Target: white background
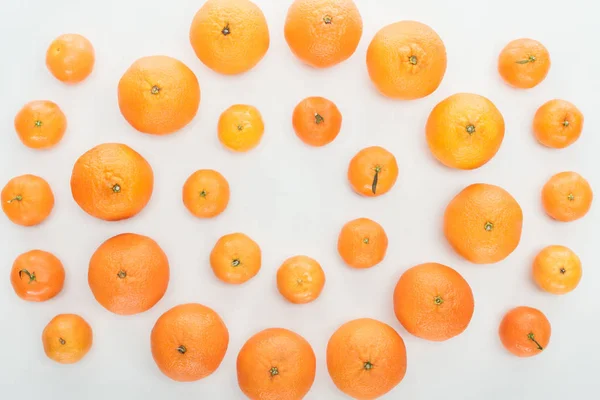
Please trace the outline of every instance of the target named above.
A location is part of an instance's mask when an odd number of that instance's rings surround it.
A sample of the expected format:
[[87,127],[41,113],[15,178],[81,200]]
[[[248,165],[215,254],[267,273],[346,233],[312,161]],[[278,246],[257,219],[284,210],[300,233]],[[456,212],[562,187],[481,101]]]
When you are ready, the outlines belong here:
[[[405,378],[386,398],[420,400],[597,399],[599,384],[600,275],[598,245],[599,204],[582,220],[567,224],[554,222],[542,212],[539,190],[550,176],[566,169],[580,172],[600,194],[598,98],[600,94],[597,1],[439,1],[357,0],[365,30],[356,54],[341,65],[322,71],[304,66],[291,54],[282,34],[289,1],[257,0],[269,22],[271,49],[254,70],[236,77],[221,76],[206,68],[195,56],[187,38],[190,21],[204,1],[122,0],[1,0],[0,11],[0,185],[23,173],[39,174],[51,184],[57,201],[50,218],[37,228],[16,227],[0,214],[0,398],[5,399],[243,399],[236,380],[235,362],[239,349],[250,336],[267,327],[285,327],[303,335],[312,345],[317,356],[317,377],[307,399],[343,399],[326,372],[325,353],[327,340],[340,324],[358,317],[372,317],[392,325],[406,341],[409,367]],[[88,258],[105,239],[122,232],[135,232],[153,237],[168,254],[172,278],[165,296],[150,312],[130,317],[114,316],[95,302],[87,283]],[[182,60],[197,74],[203,94],[198,116],[185,129],[166,137],[145,136],[129,126],[118,111],[117,84],[125,69],[140,56],[166,54]],[[439,90],[427,98],[411,102],[388,100],[377,93],[369,80],[365,64],[365,50],[378,28],[402,19],[416,19],[433,27],[446,42],[448,69]],[[155,191],[149,204],[137,217],[121,222],[104,222],[86,215],[71,198],[69,179],[74,160],[93,146],[106,142],[125,142],[146,157],[155,171]],[[511,256],[497,265],[475,266],[457,257],[442,236],[442,216],[447,202],[465,186],[478,181],[503,186],[518,200],[525,214],[521,244]],[[476,302],[472,323],[462,335],[444,343],[429,342],[410,336],[393,317],[392,292],[398,278],[406,268],[427,261],[441,262],[456,268],[472,286]],[[150,351],[149,334],[157,317],[176,304],[196,301],[216,309],[230,330],[229,348],[221,367],[207,379],[187,384],[172,382],[155,367]],[[500,151],[490,163],[472,172],[449,170],[434,160],[427,148],[423,127],[434,104],[461,90],[490,97],[504,115],[507,132]],[[51,251],[63,261],[67,273],[65,288],[58,297],[41,305],[22,301],[13,293],[8,276],[14,258],[33,247]],[[503,84],[496,70],[497,56],[507,41],[530,36],[547,45],[553,61],[547,80],[533,90],[514,90]],[[544,353],[531,359],[517,359],[502,348],[496,331],[502,315],[517,304],[539,307],[553,324],[551,343]],[[215,279],[208,263],[209,252],[221,234],[242,231],[258,241],[264,254],[261,272],[244,286],[229,286]],[[337,234],[345,221],[366,216],[383,224],[390,243],[386,259],[378,267],[363,271],[346,268],[336,252]],[[22,145],[14,132],[13,117],[27,101],[46,98],[57,102],[68,117],[68,130],[61,144],[49,151],[34,151]],[[376,199],[354,195],[346,180],[347,163],[359,149],[380,144],[395,154],[400,168],[399,180],[391,192]],[[94,328],[94,344],[89,354],[77,365],[61,366],[45,357],[40,338],[45,324],[58,313],[80,313]],[[530,129],[535,109],[551,98],[563,98],[576,104],[587,118],[581,140],[563,151],[549,150],[536,143]],[[548,244],[565,244],[581,256],[584,272],[580,287],[563,297],[542,293],[530,279],[530,266],[535,253]],[[84,83],[70,87],[55,80],[45,68],[45,50],[57,35],[69,32],[81,33],[91,40],[96,50],[96,69]],[[291,110],[304,96],[323,95],[336,103],[343,114],[342,132],[331,145],[319,149],[306,146],[292,133]],[[283,260],[298,253],[317,258],[326,272],[327,282],[319,300],[299,307],[288,303],[276,291],[275,272]],[[231,183],[231,202],[223,215],[211,220],[196,220],[182,205],[181,188],[188,175],[200,168],[218,169]],[[260,146],[246,154],[231,154],[219,144],[215,130],[220,112],[236,102],[257,105],[267,126]]]

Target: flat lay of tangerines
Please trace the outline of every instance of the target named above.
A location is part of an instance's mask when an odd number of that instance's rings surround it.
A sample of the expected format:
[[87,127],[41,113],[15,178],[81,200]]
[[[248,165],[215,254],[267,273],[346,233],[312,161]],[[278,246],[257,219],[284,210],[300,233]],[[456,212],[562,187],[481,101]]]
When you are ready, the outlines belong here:
[[[366,317],[345,322],[329,335],[326,353],[318,354],[304,337],[273,322],[271,327],[248,337],[237,356],[236,371],[239,388],[250,400],[301,399],[308,395],[317,374],[317,360],[325,360],[333,385],[352,399],[377,399],[401,384],[415,352],[408,351],[401,334],[436,342],[444,342],[467,332],[478,301],[468,281],[455,268],[437,262],[433,254],[423,254],[423,261],[401,272],[393,290],[369,294],[384,297],[397,320],[385,322]],[[270,46],[270,35],[282,35],[298,61],[315,70],[330,68],[354,56],[366,61],[366,77],[379,94],[400,104],[433,94],[444,79],[448,57],[443,37],[423,22],[403,20],[384,26],[371,38],[365,55],[356,51],[363,34],[363,19],[353,0],[290,0],[283,32],[272,32],[261,9],[250,0],[205,0],[196,14],[181,22],[189,28],[189,48],[212,73],[232,76],[259,67]],[[174,135],[196,118],[203,101],[201,86],[192,66],[168,55],[149,55],[133,60],[114,85],[116,110],[141,135]],[[154,175],[160,168],[131,146],[123,143],[101,143],[70,161],[73,170],[68,178],[73,201],[88,215],[90,229],[100,221],[120,221],[133,218],[147,206],[157,188]],[[87,278],[91,295],[106,311],[124,316],[146,312],[160,302],[170,284],[169,254],[151,237],[125,231],[97,244],[89,259]],[[526,214],[518,199],[499,185],[474,181],[438,204],[442,217],[439,228],[449,247],[470,264],[487,265],[505,260],[520,244]],[[456,93],[437,103],[424,118],[421,134],[434,161],[459,175],[492,162],[504,141],[508,116],[492,100],[479,93]],[[228,350],[230,337],[236,336],[219,313],[219,301],[171,305],[148,332],[151,356],[166,379],[184,383],[208,378],[218,369]],[[310,254],[291,254],[270,273],[260,272],[266,247],[242,230],[225,234],[214,243],[205,263],[218,280],[233,287],[258,279],[271,279],[281,299],[301,308],[328,290],[327,268]],[[49,248],[33,248],[15,258],[9,276],[15,295],[26,302],[47,302],[62,292],[69,270]],[[71,201],[57,197],[40,169],[36,174],[25,173],[2,183],[1,201],[4,217],[13,224],[31,228],[45,222],[56,202]],[[396,156],[382,143],[346,155],[349,196],[362,196],[367,203],[396,189],[401,173]],[[534,357],[552,350],[551,329],[562,321],[550,321],[542,311],[525,304],[511,309],[494,325],[498,344],[517,357]],[[359,217],[340,225],[336,243],[340,261],[349,267],[345,273],[378,268],[394,240],[385,232],[386,221]],[[184,209],[189,220],[217,219],[230,208],[230,201],[236,193],[225,175],[215,169],[203,168],[176,178],[183,182],[173,204]],[[584,218],[593,205],[593,187],[576,171],[552,170],[536,195],[548,218],[562,222],[555,229],[568,229],[569,222]],[[541,42],[528,38],[513,38],[497,56],[497,74],[515,93],[531,90],[552,76],[552,65],[550,52]],[[297,144],[313,151],[332,143],[344,133],[342,107],[317,92],[289,110],[289,124],[299,140]],[[540,147],[557,154],[585,134],[583,113],[568,99],[548,98],[530,118],[529,131]],[[584,279],[584,260],[562,243],[547,243],[530,262],[531,289],[566,296]],[[58,103],[32,98],[14,117],[14,131],[23,145],[38,153],[61,144],[70,118]],[[94,321],[65,311],[53,317],[40,333],[45,354],[59,364],[79,363],[94,347]],[[95,46],[82,33],[66,33],[49,41],[45,61],[50,76],[75,90],[96,68]],[[249,104],[231,104],[214,123],[217,144],[236,157],[261,145],[267,122],[257,107]]]

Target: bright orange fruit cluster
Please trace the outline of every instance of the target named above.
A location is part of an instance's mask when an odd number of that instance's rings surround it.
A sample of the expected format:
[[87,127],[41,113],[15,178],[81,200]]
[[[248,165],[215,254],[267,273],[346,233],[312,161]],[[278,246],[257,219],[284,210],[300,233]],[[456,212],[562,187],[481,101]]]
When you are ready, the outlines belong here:
[[[168,256],[154,240],[142,235],[126,233],[105,240],[91,256],[88,273],[89,288],[100,305],[115,314],[130,315],[147,311],[160,301],[167,289],[170,273]],[[179,60],[165,56],[148,56],[134,61],[117,84],[118,105],[124,118],[136,131],[163,136],[181,130],[196,117],[202,92],[194,72]],[[407,365],[405,342],[390,325],[369,318],[345,322],[330,338],[326,353],[327,368],[336,387],[357,399],[374,399],[392,390],[405,376]],[[125,144],[105,143],[92,148],[74,162],[70,184],[73,198],[85,213],[105,221],[123,220],[139,214],[150,201],[154,188],[153,169],[143,156]],[[473,264],[492,264],[506,259],[520,244],[524,213],[516,199],[501,187],[479,182],[463,189],[447,204],[440,228],[454,251]],[[366,51],[367,72],[375,88],[386,97],[405,100],[422,98],[434,92],[442,82],[447,64],[445,44],[434,30],[418,21],[399,21],[377,31]],[[469,283],[454,268],[430,261],[407,269],[399,278],[390,303],[399,322],[408,333],[427,340],[446,341],[466,331],[474,312],[475,300]],[[476,169],[489,162],[500,149],[505,135],[505,117],[489,98],[473,93],[456,93],[433,107],[423,131],[432,154],[442,165],[459,170]],[[202,63],[219,74],[241,74],[255,67],[266,54],[271,40],[264,13],[250,0],[207,0],[194,17],[189,32],[191,46]],[[158,319],[151,333],[151,351],[159,370],[175,381],[194,381],[208,376],[218,368],[229,346],[229,330],[217,312],[201,304],[185,304],[173,307]],[[239,387],[250,399],[300,399],[308,393],[315,378],[316,356],[310,344],[295,332],[277,328],[259,332],[245,343],[236,359]],[[353,0],[294,0],[285,21],[284,35],[293,55],[314,68],[329,68],[353,56],[362,35],[362,18]],[[34,249],[16,258],[10,276],[16,295],[28,301],[47,301],[61,292],[66,274],[61,261],[49,252]],[[23,175],[10,180],[1,192],[3,213],[16,225],[31,226],[42,223],[51,213],[55,199],[49,185],[41,176]],[[209,263],[217,279],[229,284],[243,284],[261,272],[261,246],[242,232],[221,236],[210,254]],[[341,260],[353,269],[371,268],[385,260],[389,239],[381,223],[360,217],[341,226],[337,246]],[[551,64],[548,50],[536,40],[520,39],[510,42],[498,56],[498,73],[511,86],[525,90],[537,86],[547,77]],[[375,146],[360,150],[349,162],[347,176],[351,188],[359,195],[376,198],[394,189],[400,172],[395,156],[383,147]],[[543,312],[529,307],[517,307],[506,314],[499,327],[500,342],[511,352],[522,357],[537,355],[549,344],[551,327]],[[332,101],[322,97],[310,97],[300,101],[291,114],[291,123],[298,138],[309,146],[326,146],[342,133],[342,112]],[[550,178],[541,191],[543,209],[556,221],[572,221],[583,217],[591,207],[593,195],[589,183],[575,172],[561,172]],[[23,144],[36,150],[56,146],[67,130],[67,117],[52,101],[31,101],[15,116],[15,129]],[[540,107],[533,118],[533,134],[542,145],[560,149],[573,144],[583,131],[583,115],[571,102],[552,99]],[[62,314],[51,320],[42,335],[45,353],[59,363],[79,362],[92,346],[92,328],[78,315]],[[571,249],[556,245],[544,248],[533,261],[532,278],[542,290],[560,295],[576,288],[582,276],[581,261]],[[70,85],[80,82],[93,72],[95,59],[93,45],[81,35],[67,34],[50,43],[45,64],[54,77]],[[213,218],[227,210],[231,191],[227,179],[217,171],[205,169],[193,172],[183,184],[182,203],[197,218]],[[302,304],[316,300],[324,289],[326,276],[319,262],[303,254],[284,260],[276,275],[277,289],[288,302]],[[216,124],[219,141],[233,152],[247,152],[259,145],[266,128],[260,111],[251,105],[236,104],[224,111]]]

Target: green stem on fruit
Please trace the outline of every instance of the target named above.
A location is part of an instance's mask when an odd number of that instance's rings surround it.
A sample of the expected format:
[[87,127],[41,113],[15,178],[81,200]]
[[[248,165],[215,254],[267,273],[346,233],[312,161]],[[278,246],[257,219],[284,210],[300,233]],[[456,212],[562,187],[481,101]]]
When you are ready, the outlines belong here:
[[524,64],[531,63],[536,61],[536,57],[532,55],[527,58],[528,59],[520,60],[516,61],[517,64]]
[[8,205],[9,204],[15,201],[22,201],[23,199],[24,198],[20,195],[18,195],[13,198],[7,201]]
[[22,274],[24,274],[28,276],[29,280],[28,284],[30,284],[34,281],[36,281],[36,277],[35,272],[30,273],[27,269],[23,269],[19,271],[19,278],[23,277],[22,276]]
[[543,350],[543,347],[536,341],[535,336],[533,332],[532,332],[527,335],[527,337],[528,339],[534,342],[537,346],[538,350]]
[[315,122],[317,125],[323,123],[324,121],[324,119],[320,114],[316,113],[315,114]]
[[379,173],[381,172],[381,166],[377,166],[374,168],[375,172],[374,178],[372,184],[372,190],[373,194],[376,194],[376,190],[378,182]]

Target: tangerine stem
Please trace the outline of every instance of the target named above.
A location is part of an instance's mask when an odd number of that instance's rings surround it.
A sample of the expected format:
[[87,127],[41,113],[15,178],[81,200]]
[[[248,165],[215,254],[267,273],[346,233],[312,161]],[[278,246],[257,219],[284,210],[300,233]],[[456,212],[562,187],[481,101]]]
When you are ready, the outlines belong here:
[[532,332],[527,335],[528,339],[532,341],[538,346],[538,350],[543,350],[543,348],[536,340],[533,332]]
[[20,195],[15,196],[13,199],[8,200],[7,203],[9,204],[15,201],[22,201],[23,199],[24,198]]
[[515,62],[518,64],[526,64],[531,62],[535,62],[536,61],[536,57],[532,55],[527,58],[528,59],[523,60],[519,60]]
[[320,114],[316,113],[315,114],[315,122],[317,125],[323,123],[324,121],[324,119]]
[[29,277],[29,281],[28,284],[31,284],[31,282],[36,281],[36,277],[35,272],[31,273],[26,269],[23,269],[19,271],[19,278],[21,278],[23,273]]
[[372,184],[372,190],[373,194],[376,194],[376,190],[378,182],[378,176],[381,171],[381,167],[380,166],[376,166],[375,169],[375,173],[374,178]]

